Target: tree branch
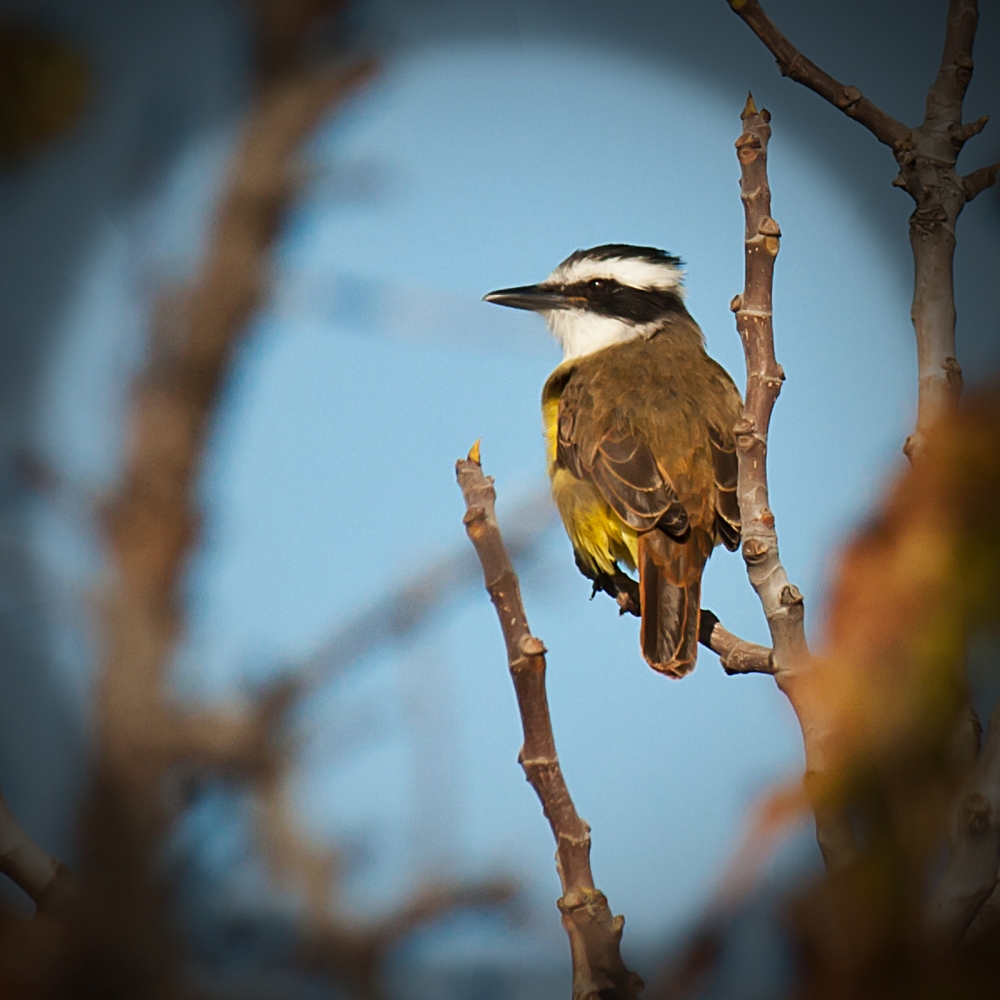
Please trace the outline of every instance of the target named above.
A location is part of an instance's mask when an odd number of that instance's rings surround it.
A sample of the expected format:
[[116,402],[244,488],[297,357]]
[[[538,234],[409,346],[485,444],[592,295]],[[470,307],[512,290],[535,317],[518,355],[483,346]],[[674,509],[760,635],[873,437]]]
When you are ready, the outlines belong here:
[[800,82],[864,125],[881,141],[892,148],[900,171],[893,184],[906,190],[917,203],[909,224],[915,272],[911,313],[917,344],[918,370],[918,412],[916,428],[904,445],[904,452],[914,461],[925,451],[928,430],[956,405],[962,389],[961,368],[956,358],[953,271],[956,221],[965,204],[995,181],[999,165],[982,168],[962,179],[955,171],[957,157],[965,142],[984,128],[986,117],[962,124],[962,103],[973,71],[972,50],[978,19],[977,0],[950,0],[945,41],[938,73],[927,94],[924,121],[913,130],[880,110],[853,87],[844,87],[802,55],[779,31],[756,0],[728,0],[731,7],[774,54],[783,73]]
[[979,168],[961,179],[967,202],[972,200],[995,183],[1000,169],[1000,162]]
[[487,590],[496,608],[507,649],[508,663],[518,702],[525,741],[518,759],[538,797],[557,843],[556,861],[563,892],[558,904],[570,943],[573,968],[573,1000],[635,1000],[642,988],[642,980],[624,966],[619,948],[625,918],[612,916],[606,897],[595,887],[590,866],[590,831],[573,806],[556,754],[545,685],[545,647],[539,639],[531,635],[520,594],[519,585],[496,520],[493,480],[483,475],[477,443],[467,459],[456,462],[456,474],[467,508],[463,523],[481,561]]
[[727,630],[712,611],[702,608],[700,613],[699,634],[699,642],[717,654],[726,673],[731,675],[753,673],[775,674],[775,670],[772,651],[765,647],[743,640]]
[[[946,413],[954,409],[962,390],[962,373],[956,352],[953,266],[956,222],[969,197],[966,181],[955,172],[957,157],[969,134],[981,129],[978,123],[962,124],[962,103],[973,71],[972,52],[978,17],[976,0],[950,0],[945,41],[938,73],[927,94],[924,120],[897,154],[900,172],[895,184],[904,188],[917,203],[908,223],[915,268],[914,293],[911,312],[917,344],[918,374],[918,413],[916,429],[903,447],[910,460],[918,459],[925,450],[928,430]],[[987,178],[981,175],[972,182],[973,188]]]
[[963,99],[971,79],[973,67],[972,52],[978,21],[977,0],[950,0],[947,18],[946,33],[939,70],[935,80],[929,89],[925,106],[925,122],[944,117],[960,125]]
[[18,823],[1,792],[0,795],[0,871],[21,888],[35,902],[38,914],[65,917],[72,911],[78,896],[78,887],[76,879],[65,864],[49,854],[27,835]]
[[[793,705],[802,730],[806,760],[806,787],[815,793],[830,765],[826,746],[833,734],[821,701],[811,695],[813,663],[805,636],[803,595],[788,579],[780,559],[775,519],[769,505],[766,459],[770,417],[785,375],[775,356],[772,323],[772,284],[775,261],[780,245],[780,228],[771,215],[771,199],[767,173],[767,147],[770,136],[769,112],[757,110],[750,95],[742,115],[743,131],[736,143],[741,170],[741,193],[745,214],[745,287],[732,303],[746,361],[747,383],[743,415],[736,425],[738,463],[738,495],[742,525],[742,551],[751,583],[761,602],[772,638],[772,669],[778,686]],[[845,821],[828,811],[816,794],[811,794],[816,815],[817,837],[828,867],[843,868],[853,857],[853,838]]]
[[757,0],[728,0],[731,7],[748,25],[775,57],[782,74],[809,88],[846,114],[866,127],[880,141],[894,149],[910,132],[909,128],[886,113],[862,95],[856,87],[843,85],[803,55],[782,33],[770,19]]

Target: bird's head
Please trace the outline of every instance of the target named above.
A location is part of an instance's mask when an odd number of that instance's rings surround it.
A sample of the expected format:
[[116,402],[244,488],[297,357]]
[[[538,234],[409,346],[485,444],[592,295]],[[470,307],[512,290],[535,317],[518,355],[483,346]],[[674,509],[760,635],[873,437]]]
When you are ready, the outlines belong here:
[[686,312],[683,302],[683,273],[680,259],[659,249],[621,244],[608,244],[572,253],[540,284],[499,290],[486,294],[485,301],[541,313],[563,349],[565,359],[580,357],[616,343],[655,333],[669,315]]

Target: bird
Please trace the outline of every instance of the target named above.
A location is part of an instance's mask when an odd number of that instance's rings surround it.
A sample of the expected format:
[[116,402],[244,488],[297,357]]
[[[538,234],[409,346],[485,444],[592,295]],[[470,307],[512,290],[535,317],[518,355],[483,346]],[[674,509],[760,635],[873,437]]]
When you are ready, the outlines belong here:
[[701,579],[706,562],[717,543],[734,552],[740,545],[741,523],[737,492],[738,464],[734,429],[744,406],[738,389],[726,370],[706,353],[703,332],[685,307],[682,260],[662,249],[626,244],[606,244],[571,253],[545,280],[537,284],[496,290],[484,296],[484,301],[541,314],[563,351],[563,359],[543,385],[542,412],[552,496],[574,550],[577,568],[592,582],[592,597],[600,591],[615,597],[621,610],[640,615],[640,649],[650,667],[672,678],[682,678],[695,667],[699,637]]

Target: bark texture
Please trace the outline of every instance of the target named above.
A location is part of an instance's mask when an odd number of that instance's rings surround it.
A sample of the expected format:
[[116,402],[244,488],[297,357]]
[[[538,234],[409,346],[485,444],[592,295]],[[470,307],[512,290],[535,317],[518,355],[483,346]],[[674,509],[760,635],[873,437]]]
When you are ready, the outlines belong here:
[[816,814],[817,837],[828,868],[844,868],[853,856],[853,839],[846,821],[828,808],[819,789],[831,767],[827,746],[836,737],[823,706],[812,694],[813,661],[806,640],[804,624],[804,599],[799,589],[789,581],[780,558],[775,520],[770,508],[767,475],[767,446],[770,418],[785,376],[774,352],[772,300],[773,271],[780,244],[780,228],[771,215],[771,196],[767,173],[767,147],[771,132],[769,112],[756,108],[750,96],[742,115],[743,130],[735,145],[741,169],[741,194],[745,215],[745,290],[731,302],[744,350],[747,373],[744,412],[735,429],[739,467],[737,491],[742,521],[742,552],[751,583],[762,604],[772,639],[771,666],[778,686],[791,702],[802,730],[806,760],[806,788],[810,791]]

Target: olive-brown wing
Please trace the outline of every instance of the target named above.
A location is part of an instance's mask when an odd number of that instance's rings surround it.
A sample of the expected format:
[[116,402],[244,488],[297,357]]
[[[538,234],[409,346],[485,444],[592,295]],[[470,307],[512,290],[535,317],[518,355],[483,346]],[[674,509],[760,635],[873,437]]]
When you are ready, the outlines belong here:
[[709,426],[709,438],[711,447],[716,494],[715,532],[729,551],[734,551],[739,547],[741,534],[741,518],[737,495],[738,462],[733,436],[727,438],[722,432],[713,426]]
[[593,420],[579,419],[580,392],[566,391],[560,399],[557,447],[557,461],[578,478],[592,482],[619,517],[636,531],[643,532],[659,527],[674,538],[683,539],[689,531],[689,517],[675,490],[657,463],[649,446],[641,436],[630,429],[614,425],[601,431]]

